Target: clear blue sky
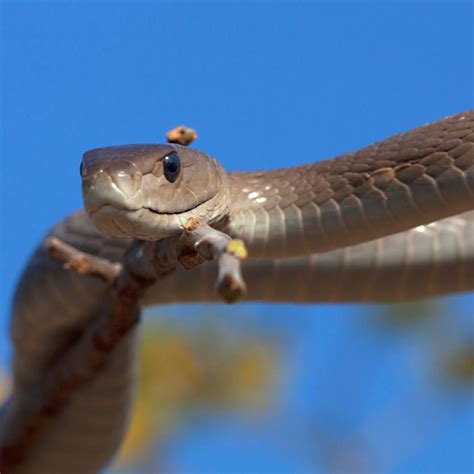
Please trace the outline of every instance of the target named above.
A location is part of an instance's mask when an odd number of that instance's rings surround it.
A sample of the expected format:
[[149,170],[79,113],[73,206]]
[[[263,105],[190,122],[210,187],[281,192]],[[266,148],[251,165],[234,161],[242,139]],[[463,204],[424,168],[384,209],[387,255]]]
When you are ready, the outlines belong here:
[[[2,3],[2,94],[1,221],[0,367],[9,357],[6,332],[10,301],[15,282],[31,251],[47,229],[72,210],[81,207],[79,164],[82,152],[96,146],[161,141],[166,129],[183,122],[198,129],[200,136],[196,146],[218,157],[229,171],[293,165],[337,155],[411,127],[473,107],[473,15],[471,2],[242,2],[85,3]],[[349,306],[272,307],[271,313],[301,335],[301,350],[294,354],[294,389],[282,398],[281,420],[308,419],[310,410],[329,420],[329,400],[339,396],[340,403],[330,407],[340,417],[368,417],[387,394],[402,394],[410,387],[417,340],[361,335],[361,320],[354,314],[370,311]],[[253,439],[230,422],[226,426],[210,424],[206,433],[191,431],[176,446],[180,469],[208,472],[245,468],[269,471],[300,472],[316,469],[296,443],[290,454],[278,448],[278,442],[262,448],[260,439]],[[408,454],[389,472],[463,472],[469,470],[466,441],[472,434],[472,407],[464,400],[445,412],[446,418],[432,439]],[[347,361],[337,369],[351,372],[350,383],[376,373],[380,393],[350,409],[329,374],[321,377],[328,386],[320,402],[314,402],[318,390],[313,371],[320,375],[337,357]],[[451,316],[463,319],[473,310],[473,294],[449,300]],[[367,441],[378,452],[389,450],[388,441],[384,445],[368,427]],[[270,306],[255,306],[258,317],[270,313]],[[431,401],[436,412],[441,403],[437,394]]]

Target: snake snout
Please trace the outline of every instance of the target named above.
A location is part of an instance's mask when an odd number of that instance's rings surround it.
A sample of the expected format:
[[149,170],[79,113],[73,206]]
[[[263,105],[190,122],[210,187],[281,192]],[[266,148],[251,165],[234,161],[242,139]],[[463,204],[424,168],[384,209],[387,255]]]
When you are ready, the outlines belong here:
[[131,166],[120,166],[116,163],[113,169],[100,169],[91,175],[83,177],[83,195],[85,207],[87,212],[92,213],[105,206],[121,209],[135,209],[134,197],[140,190],[142,182],[142,174]]

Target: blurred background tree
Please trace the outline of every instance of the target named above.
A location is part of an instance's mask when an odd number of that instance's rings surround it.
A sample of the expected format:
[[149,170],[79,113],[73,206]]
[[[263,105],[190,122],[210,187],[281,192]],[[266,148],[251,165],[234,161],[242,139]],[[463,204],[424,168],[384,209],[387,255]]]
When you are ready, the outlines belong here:
[[[166,310],[148,316],[145,321],[140,359],[140,387],[129,433],[112,471],[116,473],[161,472],[258,472],[311,472],[338,473],[411,472],[409,466],[426,462],[426,455],[437,442],[457,442],[455,438],[466,438],[465,444],[449,448],[437,472],[468,473],[473,462],[467,446],[471,424],[460,418],[472,416],[473,348],[471,315],[450,304],[450,299],[405,304],[372,306],[369,312],[357,306],[338,307],[331,320],[321,321],[314,306],[308,306],[307,317],[293,319],[289,305],[287,314],[272,321],[257,311],[243,311],[243,315],[234,307],[192,305],[179,317]],[[196,439],[201,437],[202,449],[195,447]],[[317,322],[309,334],[310,318]]]
[[129,431],[118,460],[119,465],[146,464],[146,458],[155,455],[160,443],[168,438],[199,411],[217,411],[223,413],[237,411],[244,415],[258,415],[265,410],[271,399],[271,393],[275,388],[279,353],[277,345],[271,337],[260,334],[252,328],[232,328],[225,324],[225,315],[219,313],[215,318],[198,316],[199,324],[185,325],[165,319],[147,319],[143,329],[140,354],[140,374],[138,394]]

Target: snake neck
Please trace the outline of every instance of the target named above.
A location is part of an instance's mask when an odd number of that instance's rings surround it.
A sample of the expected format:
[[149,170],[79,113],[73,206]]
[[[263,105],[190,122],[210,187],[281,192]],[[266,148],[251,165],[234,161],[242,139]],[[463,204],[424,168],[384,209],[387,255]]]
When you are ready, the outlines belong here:
[[225,231],[235,238],[241,238],[246,242],[251,257],[284,258],[354,245],[406,230],[421,224],[427,224],[451,215],[468,211],[473,208],[474,182],[474,109],[389,138],[358,151],[307,165],[261,172],[229,174],[229,221]]

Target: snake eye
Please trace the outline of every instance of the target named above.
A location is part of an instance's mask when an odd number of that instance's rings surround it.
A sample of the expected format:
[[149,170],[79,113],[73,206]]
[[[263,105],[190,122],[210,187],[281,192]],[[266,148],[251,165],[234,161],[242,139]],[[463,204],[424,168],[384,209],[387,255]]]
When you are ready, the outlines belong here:
[[176,180],[179,175],[180,170],[181,166],[179,157],[177,153],[173,151],[164,158],[163,163],[164,170],[164,174],[167,180],[172,183]]
[[79,168],[80,174],[80,176],[83,177],[83,170],[84,164],[83,166],[83,161],[81,161],[80,166],[80,170]]

